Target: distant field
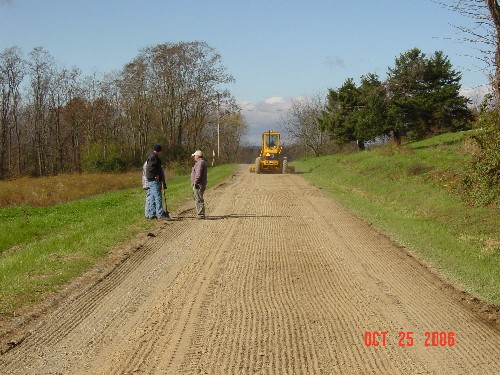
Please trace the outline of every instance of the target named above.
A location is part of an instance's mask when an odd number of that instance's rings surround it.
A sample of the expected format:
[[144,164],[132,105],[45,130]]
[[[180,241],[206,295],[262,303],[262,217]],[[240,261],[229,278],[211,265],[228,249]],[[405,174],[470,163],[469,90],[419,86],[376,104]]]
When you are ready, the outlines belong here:
[[96,173],[90,174],[63,174],[56,176],[34,178],[24,177],[14,180],[0,181],[0,207],[15,205],[47,206],[74,200],[125,188],[140,187],[141,179],[141,171],[138,170],[120,174],[104,173],[100,174]]

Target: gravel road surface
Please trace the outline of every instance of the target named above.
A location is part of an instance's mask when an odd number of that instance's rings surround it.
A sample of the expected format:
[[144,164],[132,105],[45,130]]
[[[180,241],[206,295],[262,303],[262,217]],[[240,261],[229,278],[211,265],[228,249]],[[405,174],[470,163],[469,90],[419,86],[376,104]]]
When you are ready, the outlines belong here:
[[453,290],[403,249],[334,202],[298,175],[255,175],[242,167],[229,181],[206,193],[209,219],[195,220],[190,205],[175,214],[176,221],[160,223],[149,235],[142,234],[105,273],[102,268],[93,271],[96,276],[77,281],[62,302],[38,319],[23,340],[0,356],[0,374],[389,374],[500,374],[500,330],[462,303]]

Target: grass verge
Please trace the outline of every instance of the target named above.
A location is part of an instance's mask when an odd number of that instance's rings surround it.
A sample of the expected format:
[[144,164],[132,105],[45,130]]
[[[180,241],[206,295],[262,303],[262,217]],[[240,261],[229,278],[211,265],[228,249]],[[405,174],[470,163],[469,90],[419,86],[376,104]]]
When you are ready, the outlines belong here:
[[500,213],[497,207],[472,207],[465,204],[455,192],[459,177],[467,158],[462,149],[462,133],[441,135],[424,141],[409,144],[400,149],[386,146],[362,152],[332,155],[318,158],[305,158],[294,162],[297,172],[325,191],[342,204],[388,235],[398,243],[411,249],[454,283],[459,283],[464,289],[489,303],[500,306]]
[[[140,184],[140,172],[138,172],[136,187],[112,191],[78,200],[49,206],[17,205],[0,208],[0,317],[10,317],[16,315],[16,310],[43,299],[73,278],[82,274],[100,259],[110,253],[110,249],[128,240],[140,231],[152,227],[155,223],[144,219],[144,193]],[[189,175],[182,175],[168,179],[167,201],[169,210],[173,211],[191,197]],[[236,165],[221,165],[209,169],[209,188],[226,179],[235,172]],[[77,190],[83,179],[76,179],[77,185],[72,187]]]

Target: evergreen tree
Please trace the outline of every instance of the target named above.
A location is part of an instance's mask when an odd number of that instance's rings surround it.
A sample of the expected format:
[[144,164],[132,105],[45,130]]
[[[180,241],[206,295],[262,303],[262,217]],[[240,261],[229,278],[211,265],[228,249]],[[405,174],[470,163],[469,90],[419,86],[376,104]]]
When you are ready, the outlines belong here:
[[467,106],[469,100],[459,94],[460,87],[461,74],[452,69],[452,65],[448,58],[440,51],[436,51],[433,57],[427,61],[426,82],[429,100],[431,100],[430,107],[432,114],[430,122],[431,132],[433,133],[447,131],[453,131],[462,130],[469,127],[469,121],[471,118],[471,113]]
[[396,59],[394,68],[390,68],[388,73],[387,86],[390,95],[391,115],[395,118],[393,133],[395,137],[402,131],[406,131],[411,136],[418,139],[437,132],[448,131],[454,131],[467,128],[470,120],[470,112],[467,106],[467,99],[459,95],[461,75],[453,70],[449,59],[438,50],[432,58],[427,58],[419,49],[415,48],[402,54]]
[[401,131],[412,130],[418,133],[422,133],[425,127],[423,124],[429,111],[425,106],[425,90],[423,86],[425,71],[425,60],[424,56],[420,50],[415,48],[401,55],[396,59],[394,68],[389,68],[387,83],[387,87],[390,95],[391,114],[395,119],[395,133],[399,134]]
[[361,78],[361,84],[358,90],[359,94],[358,103],[358,110],[354,112],[356,119],[356,125],[355,136],[358,141],[365,140],[372,140],[381,135],[385,135],[390,134],[388,110],[389,106],[386,88],[376,74],[371,73]]
[[347,79],[341,88],[337,90],[330,89],[327,98],[327,103],[326,108],[321,119],[321,123],[328,131],[337,144],[341,144],[356,141],[360,149],[364,149],[364,145],[365,141],[375,139],[378,135],[388,134],[390,131],[388,123],[388,102],[387,93],[385,87],[376,74],[369,74],[361,78],[361,84],[358,88],[351,78]]
[[327,106],[326,110],[328,118],[326,129],[333,140],[338,144],[344,144],[356,139],[355,133],[356,125],[356,119],[354,113],[358,106],[359,94],[358,90],[352,78],[348,78],[341,87],[337,90],[330,89],[327,98]]

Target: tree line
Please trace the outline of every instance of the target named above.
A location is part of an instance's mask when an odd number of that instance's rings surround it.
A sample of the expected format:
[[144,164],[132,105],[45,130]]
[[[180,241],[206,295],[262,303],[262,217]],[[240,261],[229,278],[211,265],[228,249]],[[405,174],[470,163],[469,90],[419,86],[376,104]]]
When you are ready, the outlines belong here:
[[441,132],[463,130],[470,127],[471,113],[468,107],[468,99],[460,95],[460,84],[461,74],[454,70],[450,61],[442,52],[437,51],[429,58],[419,49],[415,48],[397,56],[394,68],[389,68],[387,80],[383,84],[375,73],[362,76],[360,85],[356,86],[352,79],[347,79],[338,90],[330,89],[327,96],[327,105],[322,114],[321,124],[333,137],[337,143],[357,142],[359,148],[363,149],[365,141],[385,136],[392,136],[397,145],[401,145],[401,137],[405,135],[413,139],[419,139]]
[[459,193],[467,201],[473,204],[486,205],[497,201],[500,194],[500,110],[497,92],[486,95],[480,107],[471,109],[468,99],[460,94],[460,73],[454,70],[448,57],[438,50],[428,58],[420,49],[414,48],[396,57],[394,66],[388,69],[387,78],[382,81],[374,72],[362,76],[359,85],[350,77],[337,89],[329,89],[325,97],[318,95],[294,102],[284,119],[285,129],[302,149],[302,154],[319,156],[335,152],[349,144],[363,151],[367,142],[377,143],[392,140],[397,147],[401,147],[402,139],[409,141],[421,139],[441,133],[474,129],[466,136],[466,142],[474,145],[470,163],[464,166]]
[[396,145],[400,146],[402,137],[409,139],[419,139],[442,132],[475,129],[467,135],[466,141],[474,145],[470,163],[464,166],[461,195],[470,203],[482,205],[497,202],[500,195],[500,6],[497,0],[445,1],[433,0],[437,3],[474,20],[472,27],[457,27],[467,36],[463,41],[474,44],[482,54],[486,71],[492,71],[490,77],[492,92],[486,95],[480,107],[471,109],[467,99],[460,95],[461,74],[453,68],[449,58],[439,51],[428,57],[419,48],[414,48],[396,57],[394,67],[389,67],[386,79],[382,81],[375,73],[369,73],[361,77],[359,86],[350,77],[338,89],[329,89],[325,98],[318,95],[294,102],[283,120],[285,129],[305,153],[317,156],[335,151],[341,146],[356,143],[360,150],[364,149],[366,141],[392,138]]
[[364,149],[366,141],[392,137],[397,145],[401,144],[402,137],[417,139],[443,132],[462,130],[470,128],[473,117],[468,105],[468,99],[460,95],[460,84],[461,74],[454,70],[448,57],[438,50],[429,58],[417,47],[402,54],[395,59],[395,66],[388,69],[387,77],[384,82],[374,73],[368,73],[360,78],[360,83],[356,84],[353,78],[349,78],[337,89],[330,88],[325,98],[310,98],[304,103],[295,103],[292,107],[292,116],[288,118],[287,129],[304,142],[304,136],[308,137],[306,144],[318,157],[330,141],[338,145],[343,145],[355,142],[359,149]]
[[394,67],[389,68],[386,79],[382,80],[374,73],[369,73],[361,77],[360,84],[356,85],[353,78],[348,78],[338,89],[329,89],[325,99],[317,96],[294,102],[291,109],[284,118],[285,128],[291,136],[305,149],[317,156],[326,152],[330,152],[332,143],[339,145],[356,142],[360,149],[364,148],[365,141],[383,137],[392,137],[399,146],[403,135],[416,139],[440,132],[461,130],[480,124],[482,129],[488,124],[494,134],[498,134],[495,118],[500,111],[500,6],[497,0],[475,0],[467,2],[455,0],[433,0],[438,4],[473,20],[472,27],[457,27],[466,37],[462,40],[475,46],[483,56],[482,61],[485,66],[485,71],[494,71],[490,74],[492,94],[487,96],[481,108],[471,111],[466,98],[460,95],[461,73],[454,70],[448,57],[438,50],[428,57],[419,48],[413,48],[396,58]]
[[58,68],[53,57],[42,47],[33,48],[26,59],[17,45],[0,52],[0,87],[1,91],[0,134],[0,179],[27,175],[38,176],[87,171],[118,171],[142,164],[146,151],[155,143],[163,144],[165,161],[184,161],[194,150],[199,148],[210,154],[215,151],[219,162],[233,161],[247,126],[240,109],[226,86],[234,81],[222,63],[221,56],[204,41],[169,43],[146,47],[120,71],[101,75],[83,76],[79,68]]

